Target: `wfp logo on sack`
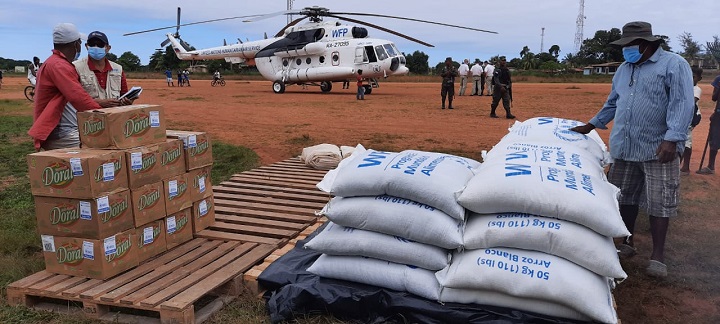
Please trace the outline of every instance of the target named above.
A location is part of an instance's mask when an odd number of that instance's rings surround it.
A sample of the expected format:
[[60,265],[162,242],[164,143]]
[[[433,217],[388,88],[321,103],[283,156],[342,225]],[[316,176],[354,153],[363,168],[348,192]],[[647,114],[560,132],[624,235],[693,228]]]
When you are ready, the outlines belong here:
[[363,159],[361,164],[359,164],[357,168],[373,167],[379,165],[392,153],[388,152],[377,151],[373,151],[369,153],[367,157]]

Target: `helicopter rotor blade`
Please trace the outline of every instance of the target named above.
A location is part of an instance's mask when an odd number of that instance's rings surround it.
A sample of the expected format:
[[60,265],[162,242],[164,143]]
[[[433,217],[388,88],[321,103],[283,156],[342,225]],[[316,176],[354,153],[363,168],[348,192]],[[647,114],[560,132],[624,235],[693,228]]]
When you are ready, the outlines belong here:
[[177,9],[177,24],[176,31],[175,35],[178,35],[175,37],[179,37],[180,19],[181,13],[181,9],[179,6]]
[[304,16],[294,20],[289,23],[278,32],[275,36],[276,37],[280,37],[285,33],[286,29],[295,25],[304,19],[308,17]]
[[301,15],[302,13],[295,10],[284,10],[286,11],[281,11],[273,13],[261,15],[257,15],[257,17],[251,19],[243,20],[243,22],[253,22],[282,15],[291,15],[289,14],[296,15]]
[[375,17],[396,19],[403,20],[425,23],[439,25],[443,26],[463,29],[481,32],[489,33],[498,34],[497,32],[469,27],[449,24],[444,23],[425,20],[403,17],[386,15],[376,14],[361,13],[343,12],[345,13],[337,12],[333,12],[329,14],[335,15],[339,15],[339,14],[343,15],[364,16]]
[[177,25],[157,28],[123,34],[123,36],[127,36],[144,33],[162,30],[180,27],[207,23],[227,20],[240,19],[261,16],[259,15],[247,15],[245,16],[239,16],[223,18],[207,20]]
[[328,14],[327,17],[332,17],[350,22],[367,26],[398,36],[420,44],[430,47],[434,47],[434,45],[425,42],[406,35],[400,33],[383,27],[366,22],[355,19],[345,17],[337,16],[333,14]]
[[163,48],[167,46],[170,42],[170,40],[169,39],[165,39],[161,44],[161,48],[162,46]]

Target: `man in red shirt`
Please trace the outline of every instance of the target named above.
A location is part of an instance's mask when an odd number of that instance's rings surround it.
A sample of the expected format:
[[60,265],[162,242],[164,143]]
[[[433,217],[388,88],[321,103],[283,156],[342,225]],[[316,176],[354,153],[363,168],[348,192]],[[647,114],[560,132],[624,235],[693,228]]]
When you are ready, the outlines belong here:
[[47,150],[66,147],[79,147],[79,136],[77,128],[77,119],[75,115],[75,129],[62,129],[59,125],[68,104],[78,111],[83,111],[103,108],[85,92],[79,81],[78,73],[71,62],[79,57],[82,47],[82,36],[78,31],[75,25],[68,23],[60,23],[53,29],[53,38],[54,48],[50,57],[46,59],[39,71],[35,93],[34,108],[34,121],[28,133],[34,139],[36,150],[42,148]]

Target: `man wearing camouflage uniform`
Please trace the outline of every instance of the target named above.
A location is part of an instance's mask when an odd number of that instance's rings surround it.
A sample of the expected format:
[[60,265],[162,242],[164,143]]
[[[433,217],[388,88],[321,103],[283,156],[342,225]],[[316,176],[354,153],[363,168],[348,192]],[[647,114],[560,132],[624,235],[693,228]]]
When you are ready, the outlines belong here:
[[455,79],[458,75],[458,72],[453,65],[451,57],[447,57],[445,61],[445,65],[442,70],[440,75],[442,76],[443,80],[442,79],[441,91],[442,105],[441,109],[445,109],[445,105],[446,97],[448,98],[448,109],[453,109],[452,103],[454,96],[454,83]]

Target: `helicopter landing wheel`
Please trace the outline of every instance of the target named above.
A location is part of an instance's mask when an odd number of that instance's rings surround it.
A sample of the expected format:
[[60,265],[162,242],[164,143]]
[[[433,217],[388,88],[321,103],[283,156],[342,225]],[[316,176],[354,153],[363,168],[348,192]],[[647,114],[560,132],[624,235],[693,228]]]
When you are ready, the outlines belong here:
[[332,83],[329,81],[322,81],[320,85],[321,91],[324,93],[330,92],[332,88]]
[[372,93],[372,87],[369,85],[364,85],[364,93],[368,95]]
[[285,86],[284,82],[280,81],[275,81],[273,84],[272,88],[275,94],[281,94],[285,92]]

